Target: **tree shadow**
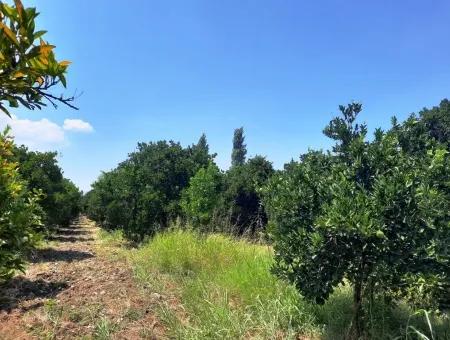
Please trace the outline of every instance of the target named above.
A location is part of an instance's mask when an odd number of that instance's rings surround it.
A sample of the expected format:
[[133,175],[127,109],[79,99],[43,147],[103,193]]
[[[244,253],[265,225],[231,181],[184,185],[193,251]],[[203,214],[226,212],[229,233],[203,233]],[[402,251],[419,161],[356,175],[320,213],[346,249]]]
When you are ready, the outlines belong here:
[[84,225],[85,227],[85,223],[74,223],[70,225],[70,227],[79,228],[83,227]]
[[[52,298],[68,287],[67,283],[63,281],[49,282],[42,279],[31,280],[23,276],[18,276],[13,278],[6,283],[0,285],[0,311],[5,311],[9,312],[13,309],[17,308],[22,302],[46,298]],[[23,310],[29,310],[34,309],[42,305],[42,301],[37,300],[36,302],[30,305],[22,307]]]
[[51,241],[64,242],[85,242],[94,241],[94,238],[90,237],[83,237],[65,236],[51,236],[47,239]]
[[56,234],[61,235],[86,235],[90,234],[88,231],[80,229],[71,228],[68,228],[64,229],[58,229],[56,230]]
[[32,263],[53,262],[67,262],[80,261],[88,259],[95,256],[91,253],[82,251],[70,250],[59,250],[51,248],[44,249],[37,249],[33,251],[30,255],[28,260]]

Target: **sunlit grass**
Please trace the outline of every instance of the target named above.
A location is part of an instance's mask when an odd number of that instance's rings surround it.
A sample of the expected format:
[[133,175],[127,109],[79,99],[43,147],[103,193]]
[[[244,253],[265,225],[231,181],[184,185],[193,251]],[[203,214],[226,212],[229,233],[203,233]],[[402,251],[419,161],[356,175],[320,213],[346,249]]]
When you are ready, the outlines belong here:
[[[219,234],[203,235],[184,230],[176,230],[159,234],[137,249],[122,248],[121,252],[133,267],[138,280],[143,286],[150,287],[164,295],[171,294],[176,296],[182,307],[177,310],[166,304],[161,304],[158,311],[171,336],[180,339],[203,339],[254,338],[269,339],[280,338],[293,339],[301,336],[306,339],[336,339],[343,338],[349,329],[352,313],[351,305],[352,295],[351,287],[347,286],[339,287],[324,306],[319,306],[305,301],[292,286],[281,281],[271,274],[270,269],[273,259],[271,249],[266,246],[258,245]],[[388,338],[413,339],[418,338],[411,332],[412,327],[426,334],[430,333],[426,320],[422,317],[409,318],[414,312],[404,305],[391,311],[382,301],[377,301],[370,314],[371,324],[369,331],[372,338]],[[450,338],[450,326],[447,318],[435,318],[432,320],[435,338],[440,339]],[[101,238],[110,246],[124,243],[119,232],[111,234],[105,233]]]

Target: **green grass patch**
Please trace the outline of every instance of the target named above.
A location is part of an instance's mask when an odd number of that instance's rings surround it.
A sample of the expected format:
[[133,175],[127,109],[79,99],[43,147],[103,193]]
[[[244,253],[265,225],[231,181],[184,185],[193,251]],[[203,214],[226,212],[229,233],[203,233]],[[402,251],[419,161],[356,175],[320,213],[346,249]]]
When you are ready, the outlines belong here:
[[[270,247],[252,244],[248,242],[217,234],[203,235],[184,230],[175,230],[159,234],[137,249],[122,248],[121,254],[127,257],[133,268],[139,282],[145,287],[158,291],[164,295],[173,294],[179,299],[181,307],[177,309],[162,301],[158,311],[160,317],[166,325],[171,337],[181,339],[237,339],[241,338],[274,339],[278,338],[291,339],[302,337],[306,339],[340,339],[346,336],[351,320],[351,308],[352,292],[351,287],[345,286],[338,288],[325,305],[319,306],[305,301],[291,285],[281,281],[271,274],[270,269],[273,259]],[[369,330],[373,339],[412,339],[421,338],[415,330],[432,339],[427,319],[421,315],[410,316],[414,313],[404,304],[392,310],[388,308],[380,301],[376,301],[370,312],[371,325]],[[450,324],[448,318],[430,318],[435,339],[450,339]],[[101,239],[109,246],[123,243],[120,232],[112,234],[102,234]]]

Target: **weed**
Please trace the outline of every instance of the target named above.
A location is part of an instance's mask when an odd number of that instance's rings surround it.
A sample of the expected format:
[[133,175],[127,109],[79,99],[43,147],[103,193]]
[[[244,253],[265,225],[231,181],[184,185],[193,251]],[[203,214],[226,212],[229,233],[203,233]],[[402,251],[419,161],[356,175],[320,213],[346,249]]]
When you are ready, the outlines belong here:
[[107,318],[106,317],[102,317],[95,325],[94,331],[93,338],[97,340],[103,340],[110,339],[114,333],[118,329],[118,325],[114,323]]
[[124,314],[124,318],[130,321],[136,321],[142,318],[143,314],[143,311],[133,308],[128,308]]

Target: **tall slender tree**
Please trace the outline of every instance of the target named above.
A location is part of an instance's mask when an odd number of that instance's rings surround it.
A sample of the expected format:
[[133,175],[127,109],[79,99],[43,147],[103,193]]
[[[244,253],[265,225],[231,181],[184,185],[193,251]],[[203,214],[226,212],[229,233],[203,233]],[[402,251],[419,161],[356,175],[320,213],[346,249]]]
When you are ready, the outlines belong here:
[[246,145],[244,142],[245,138],[244,134],[243,127],[235,129],[234,134],[233,140],[232,161],[231,159],[232,166],[241,165],[243,165],[245,162],[247,152]]
[[209,152],[209,146],[207,140],[206,135],[204,132],[199,139],[196,146],[198,149],[203,150],[207,155]]
[[192,159],[196,165],[197,168],[204,168],[208,167],[209,163],[213,160],[216,155],[217,154],[210,154],[209,151],[209,146],[207,140],[206,135],[203,133],[196,144],[193,144],[190,148],[192,155]]

